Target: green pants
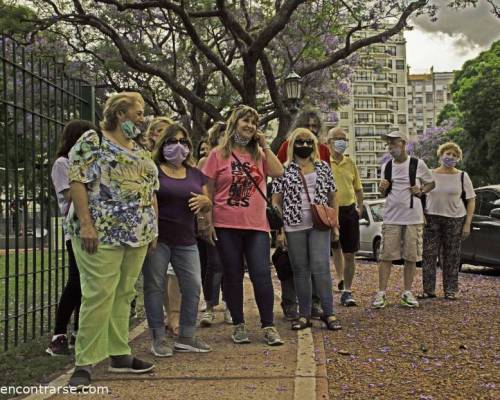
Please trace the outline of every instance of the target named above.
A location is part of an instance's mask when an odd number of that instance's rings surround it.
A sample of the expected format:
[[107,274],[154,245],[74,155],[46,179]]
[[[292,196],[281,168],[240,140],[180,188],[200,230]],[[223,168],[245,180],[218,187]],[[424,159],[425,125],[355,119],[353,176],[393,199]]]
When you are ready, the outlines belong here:
[[80,322],[75,351],[75,366],[81,366],[95,364],[110,356],[131,354],[131,350],[128,344],[130,305],[133,298],[136,293],[134,286],[142,267],[148,245],[136,248],[130,247],[120,247],[100,244],[96,253],[90,254],[82,250],[80,240],[74,236],[72,240],[75,255],[80,275],[82,296],[80,312]]

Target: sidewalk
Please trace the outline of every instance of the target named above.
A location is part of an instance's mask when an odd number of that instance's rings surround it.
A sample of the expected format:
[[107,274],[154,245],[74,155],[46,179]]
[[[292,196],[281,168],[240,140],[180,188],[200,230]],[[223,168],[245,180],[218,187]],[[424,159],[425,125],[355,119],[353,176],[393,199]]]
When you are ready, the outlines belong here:
[[[145,399],[165,399],[222,400],[235,398],[277,400],[328,400],[328,391],[322,335],[324,329],[314,329],[314,340],[310,329],[298,333],[291,330],[289,322],[283,320],[277,297],[275,301],[276,326],[285,342],[283,346],[273,347],[267,346],[263,341],[258,315],[250,280],[245,277],[245,315],[251,343],[243,345],[235,345],[231,340],[232,327],[224,323],[222,310],[216,313],[216,323],[209,328],[198,328],[198,334],[212,346],[213,352],[204,354],[175,353],[173,357],[165,358],[156,358],[150,354],[150,342],[145,323],[141,324],[142,333],[131,342],[133,353],[140,358],[155,362],[156,367],[153,373],[135,376],[111,374],[107,372],[108,360],[93,368],[93,386],[109,387],[108,395],[84,395],[85,399],[135,399],[139,396]],[[67,384],[68,375],[52,383],[54,386]],[[57,395],[50,399],[65,399],[74,397],[69,395]],[[279,281],[274,281],[275,293],[279,293]]]

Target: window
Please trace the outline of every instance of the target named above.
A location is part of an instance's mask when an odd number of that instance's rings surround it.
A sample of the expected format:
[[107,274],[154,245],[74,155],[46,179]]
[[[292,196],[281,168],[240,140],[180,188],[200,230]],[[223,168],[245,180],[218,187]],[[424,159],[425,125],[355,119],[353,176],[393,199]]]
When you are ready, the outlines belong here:
[[383,222],[384,203],[380,203],[378,204],[374,204],[370,206],[371,214],[372,212],[372,217],[374,222]]
[[397,87],[397,91],[396,93],[397,97],[405,97],[405,87]]
[[347,112],[341,112],[340,114],[340,118],[343,119],[348,119],[349,117],[349,113]]
[[386,67],[390,69],[394,68],[393,67],[393,63],[392,60],[388,59],[387,61],[386,59]]
[[476,208],[475,213],[482,216],[489,216],[491,210],[500,206],[500,205],[494,203],[500,198],[494,191],[487,190],[477,192],[476,204]]
[[436,101],[439,102],[443,102],[444,100],[444,95],[442,90],[438,90],[436,93]]
[[416,97],[415,100],[415,104],[423,104],[423,97],[419,96],[420,97]]
[[389,80],[393,83],[397,83],[398,81],[397,74],[393,73],[389,74]]
[[373,100],[371,99],[356,99],[354,103],[354,108],[357,109],[369,109],[373,108]]
[[355,123],[365,123],[372,122],[373,118],[372,114],[368,113],[356,113],[355,116]]
[[432,103],[433,101],[433,94],[431,93],[426,93],[426,103]]
[[365,141],[359,141],[361,142],[356,142],[356,151],[373,151],[374,149],[374,142],[370,141],[369,142]]
[[398,114],[398,124],[402,125],[406,124],[406,115],[402,114]]
[[355,127],[355,136],[372,136],[375,134],[374,127]]
[[394,46],[388,46],[386,49],[386,53],[393,56],[396,56],[396,47]]
[[359,85],[354,87],[354,94],[357,95],[370,95],[373,93],[372,86],[370,85]]
[[396,60],[396,69],[399,70],[404,70],[405,66],[404,68],[404,60]]

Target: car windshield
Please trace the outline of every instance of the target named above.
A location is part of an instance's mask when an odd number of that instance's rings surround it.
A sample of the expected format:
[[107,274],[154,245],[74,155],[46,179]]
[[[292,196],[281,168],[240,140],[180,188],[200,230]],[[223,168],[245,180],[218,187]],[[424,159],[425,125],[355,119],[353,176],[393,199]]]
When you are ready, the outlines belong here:
[[383,222],[383,212],[384,204],[382,203],[378,203],[380,204],[374,204],[370,206],[373,219],[374,222]]

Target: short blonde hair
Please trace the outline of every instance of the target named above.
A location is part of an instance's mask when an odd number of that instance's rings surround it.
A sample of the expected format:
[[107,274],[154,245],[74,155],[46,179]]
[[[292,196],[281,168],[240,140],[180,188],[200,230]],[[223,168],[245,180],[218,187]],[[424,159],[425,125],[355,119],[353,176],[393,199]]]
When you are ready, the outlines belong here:
[[294,159],[294,148],[295,142],[298,136],[302,134],[306,135],[313,140],[313,152],[311,153],[310,160],[315,162],[320,160],[319,148],[318,139],[313,133],[313,132],[306,128],[297,128],[291,132],[288,142],[287,156],[287,160],[285,164],[288,166]]
[[463,155],[462,150],[459,145],[455,143],[450,141],[440,145],[437,150],[437,156],[440,157],[446,152],[451,150],[451,151],[455,152],[458,156],[459,160],[461,160]]
[[347,135],[343,128],[339,127],[334,127],[330,129],[329,128],[327,135],[327,141],[328,141],[334,137],[336,133],[342,133],[347,139]]
[[145,103],[143,98],[139,92],[121,92],[112,95],[108,98],[105,104],[103,114],[103,119],[99,126],[104,130],[112,131],[118,127],[118,113],[121,112],[125,113],[138,102],[143,107]]

